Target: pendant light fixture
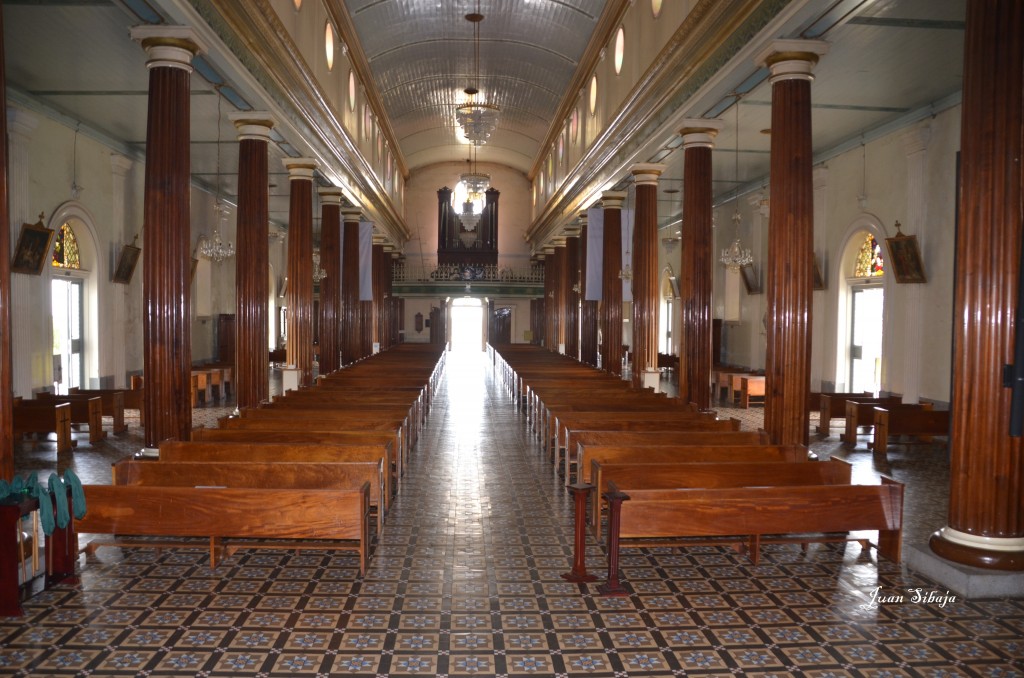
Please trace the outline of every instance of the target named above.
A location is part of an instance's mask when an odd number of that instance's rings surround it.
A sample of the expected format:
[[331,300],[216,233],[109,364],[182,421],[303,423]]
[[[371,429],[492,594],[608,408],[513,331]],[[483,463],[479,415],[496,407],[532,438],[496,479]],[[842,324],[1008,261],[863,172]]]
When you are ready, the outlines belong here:
[[735,186],[733,204],[734,210],[732,218],[735,232],[735,239],[729,247],[722,250],[720,261],[728,270],[738,271],[744,267],[752,264],[753,258],[750,250],[742,247],[739,235],[739,229],[742,217],[739,212],[738,204],[739,192],[738,188],[739,184],[739,111],[740,99],[737,95],[735,119],[734,179]]
[[214,208],[214,223],[211,237],[203,242],[200,248],[200,255],[219,263],[235,255],[235,248],[232,242],[223,242],[220,234],[221,226],[225,226],[227,221],[228,209],[227,205],[222,202],[220,193],[221,181],[221,161],[220,157],[221,137],[221,126],[222,98],[219,88],[215,87],[215,94],[217,98],[217,139],[216,152],[217,156],[216,169],[216,192]]

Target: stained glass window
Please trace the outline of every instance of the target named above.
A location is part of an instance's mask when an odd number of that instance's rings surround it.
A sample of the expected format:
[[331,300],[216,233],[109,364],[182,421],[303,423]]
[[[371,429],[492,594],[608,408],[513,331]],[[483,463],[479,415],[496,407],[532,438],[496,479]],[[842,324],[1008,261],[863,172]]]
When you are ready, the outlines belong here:
[[55,236],[55,241],[53,253],[52,264],[55,267],[71,269],[81,269],[81,264],[78,244],[72,229],[68,223],[64,223]]
[[858,253],[854,269],[854,277],[878,277],[884,275],[884,262],[880,245],[872,234],[866,233],[864,241]]

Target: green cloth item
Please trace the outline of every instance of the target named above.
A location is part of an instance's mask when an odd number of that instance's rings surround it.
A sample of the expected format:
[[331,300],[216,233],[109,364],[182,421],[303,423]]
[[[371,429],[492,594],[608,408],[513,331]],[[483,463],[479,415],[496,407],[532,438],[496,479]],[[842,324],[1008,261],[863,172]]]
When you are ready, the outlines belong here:
[[70,469],[66,469],[63,479],[65,484],[71,488],[72,498],[72,506],[73,514],[76,519],[82,519],[86,514],[86,501],[83,487],[79,477]]
[[64,485],[60,477],[56,473],[52,473],[49,478],[48,483],[50,493],[52,494],[56,510],[56,525],[62,529],[67,527],[70,522],[70,516],[67,495]]

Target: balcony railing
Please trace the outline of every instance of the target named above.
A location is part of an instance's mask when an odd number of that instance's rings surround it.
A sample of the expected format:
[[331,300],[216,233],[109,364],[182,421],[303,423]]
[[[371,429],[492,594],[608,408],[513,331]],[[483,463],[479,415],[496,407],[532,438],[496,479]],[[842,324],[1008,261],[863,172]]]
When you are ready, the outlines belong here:
[[402,264],[396,263],[393,268],[393,282],[400,284],[429,283],[462,283],[483,282],[528,285],[542,285],[544,281],[544,266],[536,264],[515,265],[489,264],[478,265],[458,264],[415,264],[407,262]]

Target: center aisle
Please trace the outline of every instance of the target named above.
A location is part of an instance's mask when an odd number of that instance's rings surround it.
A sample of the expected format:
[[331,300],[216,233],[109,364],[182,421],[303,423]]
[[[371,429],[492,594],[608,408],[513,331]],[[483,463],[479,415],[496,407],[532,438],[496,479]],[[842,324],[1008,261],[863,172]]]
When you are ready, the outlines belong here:
[[[458,674],[563,673],[563,660],[550,654],[558,645],[552,633],[565,633],[578,648],[600,647],[594,622],[586,612],[591,600],[581,596],[579,586],[561,580],[572,564],[572,508],[570,500],[515,407],[495,382],[485,354],[450,353],[442,384],[402,482],[340,646],[337,667],[380,673]],[[361,646],[371,652],[348,654]],[[388,629],[382,643],[379,632]]]

